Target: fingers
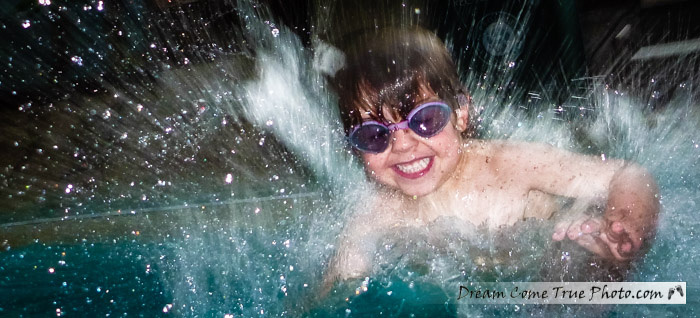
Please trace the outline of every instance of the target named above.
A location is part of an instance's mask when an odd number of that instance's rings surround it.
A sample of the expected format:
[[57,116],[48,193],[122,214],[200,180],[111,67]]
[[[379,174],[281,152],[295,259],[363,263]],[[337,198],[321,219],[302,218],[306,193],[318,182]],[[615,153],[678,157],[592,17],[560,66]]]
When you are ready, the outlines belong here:
[[585,234],[578,237],[576,243],[587,250],[601,257],[622,262],[623,261],[629,261],[635,253],[630,242],[625,242],[621,243],[615,242],[611,242],[605,233],[598,234]]
[[606,245],[610,256],[614,259],[618,261],[626,261],[632,258],[636,252],[632,247],[632,245],[628,238],[624,239],[621,239],[621,241],[611,241],[607,233],[600,233],[599,239],[602,244]]
[[555,227],[552,236],[553,241],[560,241],[567,239],[574,241],[581,246],[590,251],[602,257],[618,261],[627,261],[633,258],[640,250],[645,237],[643,237],[644,233],[635,230],[636,228],[634,224],[630,224],[628,216],[631,212],[627,209],[620,209],[615,212],[613,208],[613,213],[606,214],[604,218],[594,218],[587,216],[583,216],[579,218],[558,223]]
[[577,220],[566,222],[562,222],[556,225],[552,237],[553,241],[559,241],[567,239],[574,241],[585,249],[602,257],[619,261],[626,261],[632,258],[640,248],[642,242],[635,242],[631,236],[625,229],[623,223],[615,221],[610,222],[596,218],[583,217]]
[[554,232],[552,236],[552,239],[556,241],[560,241],[566,238],[566,235],[568,230],[572,223],[572,221],[561,221],[556,224],[554,228]]
[[581,236],[585,234],[590,234],[599,232],[601,229],[601,222],[598,221],[587,216],[586,216],[574,221],[560,222],[555,226],[553,236],[552,234],[552,239],[556,241],[560,241],[568,237],[569,239],[573,240],[577,240]]
[[582,223],[581,229],[584,234],[593,234],[597,233],[601,231],[601,223],[595,219],[592,218]]
[[563,222],[556,225],[552,238],[553,240],[558,241],[565,240],[563,239],[568,238],[571,240],[576,240],[579,236],[583,234],[581,230],[581,221],[576,221],[574,222]]
[[581,237],[584,233],[583,232],[582,226],[584,222],[589,218],[586,217],[573,221],[567,230],[566,233],[567,238],[574,241]]
[[624,239],[624,237],[628,235],[627,234],[622,223],[618,221],[608,221],[608,226],[606,231],[605,232],[611,242],[618,242]]
[[634,232],[630,232],[626,230],[622,222],[614,221],[609,223],[608,229],[605,233],[607,241],[611,244],[615,244],[618,255],[625,258],[629,258],[635,254],[641,247],[643,240],[644,239]]
[[559,241],[563,240],[566,236],[566,232],[567,228],[564,226],[560,226],[562,227],[555,226],[555,230],[552,236],[552,239],[555,241]]

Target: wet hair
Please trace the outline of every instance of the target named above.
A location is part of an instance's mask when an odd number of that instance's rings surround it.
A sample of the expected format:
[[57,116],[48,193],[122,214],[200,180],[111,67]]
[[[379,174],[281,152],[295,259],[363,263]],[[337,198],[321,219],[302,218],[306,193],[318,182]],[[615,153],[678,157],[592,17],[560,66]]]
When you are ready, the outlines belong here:
[[[395,118],[404,120],[420,100],[419,92],[423,90],[433,93],[455,110],[459,107],[458,95],[464,94],[452,58],[440,39],[432,33],[419,28],[403,29],[390,29],[370,30],[356,36],[350,44],[341,48],[345,54],[346,63],[331,81],[338,94],[340,111],[346,134],[355,126],[362,122],[361,112],[368,112],[373,120],[385,122],[385,110]],[[391,107],[388,111],[382,108],[386,106]]]

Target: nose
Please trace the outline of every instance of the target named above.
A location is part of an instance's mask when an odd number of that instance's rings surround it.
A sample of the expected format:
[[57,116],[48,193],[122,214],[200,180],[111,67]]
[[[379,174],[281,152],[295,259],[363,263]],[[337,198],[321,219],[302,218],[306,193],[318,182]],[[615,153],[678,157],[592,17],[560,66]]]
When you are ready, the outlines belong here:
[[400,129],[392,133],[392,152],[404,152],[408,151],[412,149],[417,145],[419,136],[418,136],[409,129]]

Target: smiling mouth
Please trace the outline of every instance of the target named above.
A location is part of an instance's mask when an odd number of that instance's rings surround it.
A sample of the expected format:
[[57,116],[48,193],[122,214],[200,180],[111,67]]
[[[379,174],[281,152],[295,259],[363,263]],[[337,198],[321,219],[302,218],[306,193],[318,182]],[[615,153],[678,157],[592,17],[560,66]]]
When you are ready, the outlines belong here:
[[394,170],[403,177],[412,179],[420,177],[427,173],[432,165],[432,157],[427,157],[422,159],[416,160],[410,163],[404,164],[397,164],[394,166]]

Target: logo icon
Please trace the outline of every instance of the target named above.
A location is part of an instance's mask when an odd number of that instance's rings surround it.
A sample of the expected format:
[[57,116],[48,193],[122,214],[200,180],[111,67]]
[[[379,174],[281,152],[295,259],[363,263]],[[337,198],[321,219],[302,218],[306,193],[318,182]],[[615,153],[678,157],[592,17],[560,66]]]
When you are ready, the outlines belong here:
[[669,289],[668,298],[670,300],[672,296],[675,292],[678,292],[682,298],[683,296],[684,298],[684,293],[682,288],[681,285],[677,285],[675,288],[671,288]]

